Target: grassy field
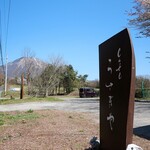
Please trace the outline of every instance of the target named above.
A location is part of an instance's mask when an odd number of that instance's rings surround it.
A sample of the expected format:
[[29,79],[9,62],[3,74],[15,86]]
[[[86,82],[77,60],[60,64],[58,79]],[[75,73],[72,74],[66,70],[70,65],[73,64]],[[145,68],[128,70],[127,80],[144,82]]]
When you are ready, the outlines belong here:
[[0,105],[11,104],[21,103],[30,102],[46,101],[53,102],[59,101],[63,101],[63,100],[52,96],[52,97],[41,98],[33,97],[29,97],[22,99],[17,98],[15,99],[16,98],[10,99],[11,98],[7,99],[8,98],[4,99],[0,99]]
[[5,125],[11,125],[20,121],[23,123],[27,122],[25,121],[27,120],[31,120],[39,118],[39,115],[37,114],[32,110],[29,110],[25,112],[17,112],[17,111],[12,113],[0,112],[0,126]]

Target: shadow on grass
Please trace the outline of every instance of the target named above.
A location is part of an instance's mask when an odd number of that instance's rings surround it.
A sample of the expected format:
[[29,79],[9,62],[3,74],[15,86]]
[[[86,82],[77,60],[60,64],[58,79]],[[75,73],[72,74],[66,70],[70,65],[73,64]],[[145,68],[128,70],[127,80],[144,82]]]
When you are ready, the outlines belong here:
[[146,126],[138,127],[133,129],[133,133],[138,136],[144,138],[148,140],[150,140],[150,125],[148,125]]

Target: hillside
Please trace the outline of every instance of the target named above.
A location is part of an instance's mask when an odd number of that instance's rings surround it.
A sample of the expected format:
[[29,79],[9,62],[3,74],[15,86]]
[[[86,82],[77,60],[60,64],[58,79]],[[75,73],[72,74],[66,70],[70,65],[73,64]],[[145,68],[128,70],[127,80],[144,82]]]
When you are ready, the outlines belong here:
[[[19,58],[13,61],[14,62],[9,62],[7,65],[8,70],[7,68],[8,79],[9,78],[11,78],[20,77],[22,73],[28,73],[26,72],[31,73],[29,74],[33,77],[40,74],[45,68],[47,64],[41,60],[37,58],[31,57],[23,57]],[[2,65],[0,68],[0,72],[2,73]]]

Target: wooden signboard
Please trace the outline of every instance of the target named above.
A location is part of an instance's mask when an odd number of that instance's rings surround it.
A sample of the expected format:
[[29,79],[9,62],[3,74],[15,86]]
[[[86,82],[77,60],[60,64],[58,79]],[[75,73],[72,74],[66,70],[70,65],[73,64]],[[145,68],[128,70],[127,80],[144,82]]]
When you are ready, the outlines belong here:
[[124,30],[115,35],[106,41],[99,45],[100,63],[100,142],[101,140],[100,147],[101,150],[125,150],[128,144],[132,143],[133,125],[134,106],[135,84],[135,62],[134,53],[129,34],[128,30],[124,28]]

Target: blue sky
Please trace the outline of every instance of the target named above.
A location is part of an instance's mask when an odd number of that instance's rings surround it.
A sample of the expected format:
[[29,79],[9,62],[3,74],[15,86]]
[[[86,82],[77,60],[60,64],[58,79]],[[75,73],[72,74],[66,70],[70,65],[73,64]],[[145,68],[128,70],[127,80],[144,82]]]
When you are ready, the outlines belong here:
[[133,5],[133,0],[124,1],[116,0],[112,1],[88,0],[11,0],[11,6],[9,20],[7,44],[5,46],[6,36],[6,29],[8,8],[8,4],[9,0],[0,0],[1,18],[1,26],[0,30],[3,49],[3,54],[5,54],[5,50],[7,51],[8,57],[9,62],[23,56],[23,52],[25,49],[29,49],[34,52],[36,57],[41,59],[47,62],[51,56],[61,56],[67,64],[71,64],[78,73],[82,75],[88,74],[88,80],[94,80],[99,78],[99,70],[98,45],[106,40],[115,34],[127,27],[130,31],[131,37],[135,52],[136,60],[136,75],[150,75],[150,60],[144,58],[150,54],[145,53],[150,50],[150,38],[136,38],[138,32],[133,28],[129,27],[128,22],[128,16],[125,11],[129,11]]

